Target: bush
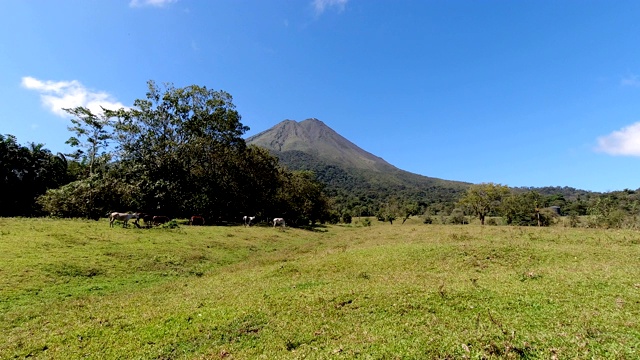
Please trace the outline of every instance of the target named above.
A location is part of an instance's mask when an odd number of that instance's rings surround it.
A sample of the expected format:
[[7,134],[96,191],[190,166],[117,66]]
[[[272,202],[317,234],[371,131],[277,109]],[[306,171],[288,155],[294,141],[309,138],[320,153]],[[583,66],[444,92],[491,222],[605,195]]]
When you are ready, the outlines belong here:
[[366,218],[362,220],[362,224],[364,227],[368,227],[371,226],[371,222],[369,218]]
[[433,218],[432,220],[431,216],[426,216],[423,221],[424,224],[432,224],[433,222]]
[[46,212],[55,217],[83,217],[97,220],[101,217],[107,216],[107,213],[119,209],[129,209],[133,208],[133,194],[138,191],[138,188],[130,184],[125,184],[112,177],[106,177],[94,176],[89,178],[75,181],[65,185],[57,189],[50,189],[43,195],[38,198],[37,202],[42,208]]
[[569,216],[569,223],[570,227],[574,228],[579,226],[580,222],[580,220],[578,214],[574,212],[572,212]]
[[346,213],[342,215],[342,222],[346,224],[351,224],[352,222],[352,216],[348,213]]
[[496,219],[494,218],[487,218],[485,223],[487,224],[485,225],[489,225],[494,226],[498,225],[498,223]]
[[330,224],[334,225],[338,223],[340,221],[340,217],[338,213],[334,211],[332,211],[329,215],[327,220]]
[[557,221],[557,219],[559,216],[556,212],[548,208],[544,208],[539,211],[539,225],[544,226],[549,226]]
[[461,209],[457,208],[451,212],[448,223],[453,224],[458,224],[456,225],[463,224],[468,224],[467,218],[466,217]]
[[162,225],[162,228],[174,229],[179,227],[178,221],[174,220],[172,220]]

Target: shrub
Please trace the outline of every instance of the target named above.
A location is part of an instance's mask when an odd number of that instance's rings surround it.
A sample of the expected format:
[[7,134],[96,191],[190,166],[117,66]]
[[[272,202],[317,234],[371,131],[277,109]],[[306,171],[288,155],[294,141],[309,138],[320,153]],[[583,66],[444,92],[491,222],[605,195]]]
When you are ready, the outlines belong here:
[[37,202],[42,208],[46,212],[55,217],[83,217],[95,219],[106,216],[108,212],[118,209],[128,209],[133,207],[133,195],[138,191],[137,187],[131,184],[125,184],[112,177],[102,177],[95,175],[89,178],[75,181],[65,185],[57,189],[50,189],[43,195],[38,198]]
[[580,222],[580,220],[578,214],[574,212],[572,212],[569,216],[569,223],[570,227],[574,228],[579,226]]
[[451,224],[468,224],[468,222],[466,218],[462,209],[457,208],[452,211],[448,222]]
[[539,216],[539,225],[542,226],[549,226],[557,221],[557,219],[559,216],[556,212],[549,208],[545,208],[540,210],[538,214]]
[[174,229],[179,227],[178,221],[176,220],[172,220],[162,225],[162,228]]
[[351,224],[352,222],[352,216],[348,213],[346,213],[342,215],[342,222],[346,224]]

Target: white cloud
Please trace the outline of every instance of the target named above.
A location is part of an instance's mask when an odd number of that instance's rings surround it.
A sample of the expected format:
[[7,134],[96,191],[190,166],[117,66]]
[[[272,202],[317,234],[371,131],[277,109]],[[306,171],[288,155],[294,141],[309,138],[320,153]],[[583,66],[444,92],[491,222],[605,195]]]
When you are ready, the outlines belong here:
[[114,110],[122,108],[126,108],[123,104],[114,99],[111,95],[105,92],[100,92],[89,90],[77,80],[67,81],[42,81],[32,77],[22,77],[22,86],[27,89],[33,90],[39,93],[43,105],[56,115],[63,117],[67,117],[70,115],[62,109],[65,108],[74,108],[80,106],[88,108],[95,114],[103,113],[101,107]]
[[163,7],[172,3],[174,3],[178,1],[176,0],[131,0],[129,4],[130,7],[143,7],[148,6],[159,7]]
[[640,122],[638,122],[605,136],[603,136],[597,139],[598,145],[596,149],[597,151],[606,153],[611,155],[628,156],[640,156]]
[[343,11],[348,1],[349,0],[313,0],[313,5],[317,14],[321,14],[326,10],[331,7],[333,7],[337,8],[339,12]]
[[636,75],[629,75],[621,79],[621,85],[626,86],[640,87],[640,78]]

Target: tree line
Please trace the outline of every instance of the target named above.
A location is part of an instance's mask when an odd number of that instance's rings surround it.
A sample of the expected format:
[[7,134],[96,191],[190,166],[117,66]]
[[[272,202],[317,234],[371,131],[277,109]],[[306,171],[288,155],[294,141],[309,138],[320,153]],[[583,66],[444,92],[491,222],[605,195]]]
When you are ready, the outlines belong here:
[[[286,218],[288,223],[302,226],[318,222],[350,222],[354,216],[373,216],[384,222],[405,221],[412,216],[423,216],[425,224],[439,216],[446,223],[465,223],[473,215],[482,223],[501,223],[511,225],[548,225],[565,215],[572,226],[609,227],[636,227],[640,200],[640,190],[625,190],[601,194],[566,188],[512,188],[494,183],[471,185],[462,190],[436,187],[426,189],[400,188],[385,192],[375,187],[358,187],[366,178],[350,174],[337,167],[320,167],[323,171],[290,171],[280,165],[278,158],[261,148],[247,145],[241,136],[250,129],[243,125],[229,93],[195,85],[177,88],[170,84],[160,86],[150,80],[145,98],[136,100],[133,107],[94,113],[83,107],[65,109],[71,116],[69,144],[75,151],[68,154],[54,154],[41,144],[20,145],[13,135],[0,135],[0,183],[4,191],[0,193],[0,216],[43,216],[102,218],[112,211],[134,211],[178,217],[200,215],[209,219],[208,223],[238,221],[243,215]],[[302,160],[305,154],[295,154]]]
[[563,194],[544,195],[535,190],[518,188],[513,189],[501,184],[489,183],[484,183],[470,186],[458,202],[456,210],[460,214],[476,216],[483,226],[487,217],[491,216],[487,223],[498,225],[495,217],[499,217],[502,222],[507,225],[532,226],[548,226],[558,221],[560,216],[566,217],[566,225],[573,227],[580,226],[598,228],[639,228],[638,213],[640,209],[640,190],[632,190],[628,189],[601,194],[597,193],[579,195],[572,199],[567,199]]
[[62,154],[54,154],[41,144],[34,144],[20,145],[14,135],[0,135],[0,188],[0,216],[36,216],[45,214],[35,201],[37,197],[45,193],[47,189],[56,188],[74,180],[73,168],[69,166],[66,157]]
[[[103,109],[102,113],[96,114],[84,107],[65,109],[72,117],[69,129],[72,134],[67,143],[75,149],[74,153],[53,155],[39,145],[31,145],[39,151],[23,152],[13,136],[2,137],[2,145],[16,148],[17,157],[43,158],[39,170],[33,173],[23,160],[12,161],[7,152],[1,152],[3,177],[7,189],[30,189],[20,193],[21,199],[11,198],[13,191],[6,191],[0,202],[0,209],[6,210],[2,216],[31,216],[45,214],[62,217],[81,217],[97,219],[112,211],[132,211],[166,215],[172,217],[204,216],[212,222],[236,221],[244,215],[287,218],[287,223],[302,225],[329,220],[328,202],[322,186],[310,172],[288,170],[279,165],[278,160],[262,148],[247,146],[242,136],[249,128],[241,123],[241,116],[236,110],[230,94],[195,85],[177,88],[170,84],[159,85],[149,80],[146,97],[135,101],[133,107],[116,110]],[[51,167],[56,170],[56,176],[37,176]],[[21,209],[15,204],[29,204]]]

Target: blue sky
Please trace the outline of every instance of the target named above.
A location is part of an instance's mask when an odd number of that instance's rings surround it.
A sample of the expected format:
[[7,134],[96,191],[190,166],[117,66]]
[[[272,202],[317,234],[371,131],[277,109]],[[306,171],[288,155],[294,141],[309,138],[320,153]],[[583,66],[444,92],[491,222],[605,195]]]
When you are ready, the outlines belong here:
[[432,177],[477,183],[492,182],[514,186],[570,186],[599,192],[640,188],[640,1],[550,1],[308,0],[212,1],[179,0],[43,1],[3,0],[0,9],[0,134],[14,134],[20,143],[42,143],[53,152],[67,152],[69,118],[59,110],[63,107],[86,106],[91,108],[128,106],[145,95],[147,80],[183,86],[195,84],[231,93],[244,124],[251,128],[247,136],[261,132],[286,119],[317,118],[360,147],[405,170]]

